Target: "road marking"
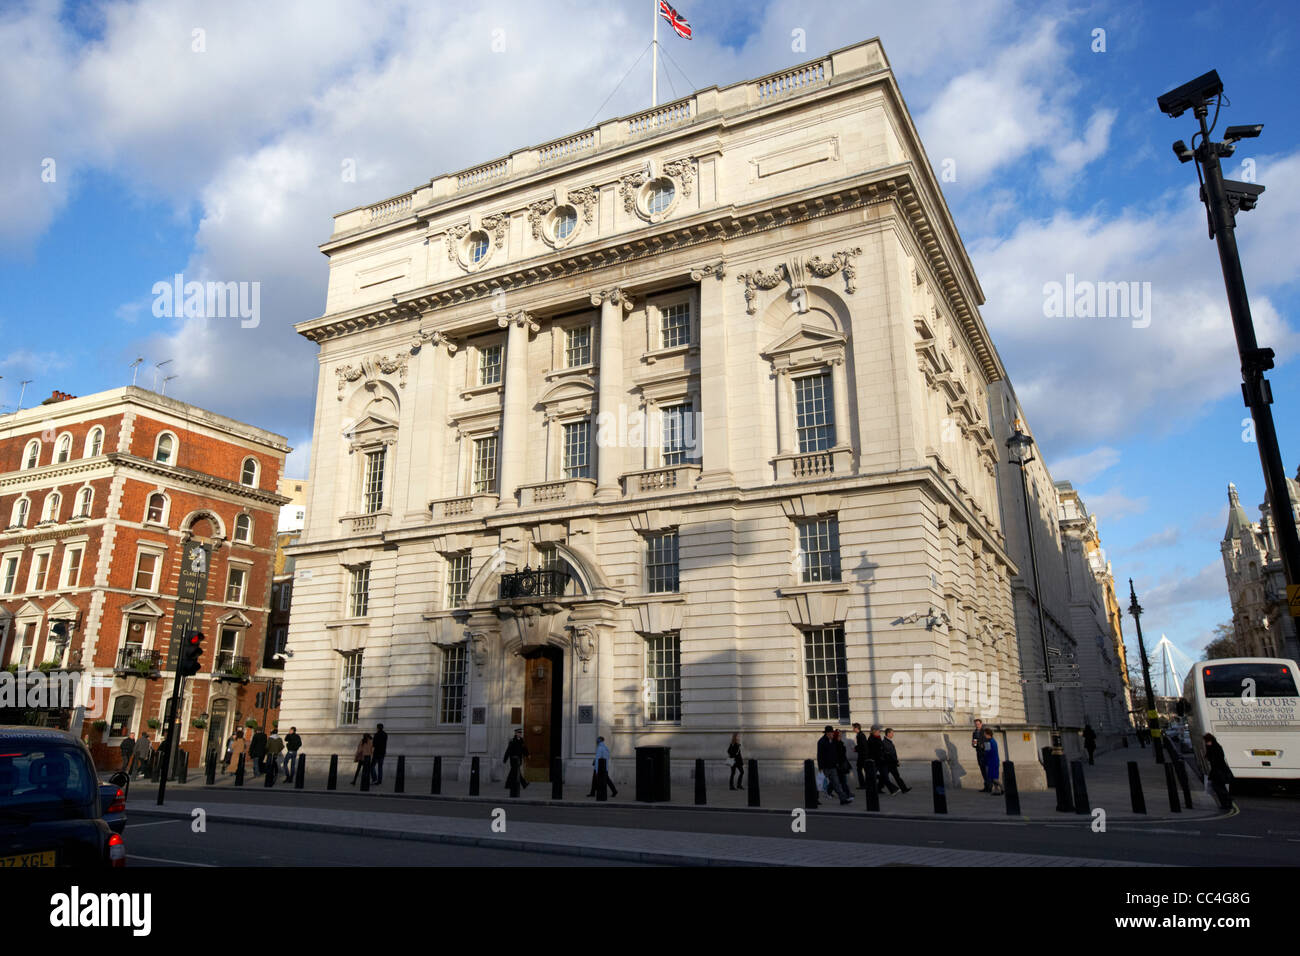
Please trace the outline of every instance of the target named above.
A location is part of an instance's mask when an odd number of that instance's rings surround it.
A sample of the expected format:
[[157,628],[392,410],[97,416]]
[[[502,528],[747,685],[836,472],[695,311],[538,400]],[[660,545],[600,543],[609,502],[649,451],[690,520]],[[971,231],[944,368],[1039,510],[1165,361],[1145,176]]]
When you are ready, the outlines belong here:
[[132,830],[136,830],[145,827],[178,823],[181,820],[164,820],[155,822],[130,824]]
[[143,856],[132,854],[128,854],[128,862],[132,859],[178,866],[184,866],[210,868],[215,868],[215,865],[186,861],[181,861]]
[[1257,835],[1252,835],[1220,832],[1215,835],[1229,837],[1249,839],[1263,839],[1264,837]]

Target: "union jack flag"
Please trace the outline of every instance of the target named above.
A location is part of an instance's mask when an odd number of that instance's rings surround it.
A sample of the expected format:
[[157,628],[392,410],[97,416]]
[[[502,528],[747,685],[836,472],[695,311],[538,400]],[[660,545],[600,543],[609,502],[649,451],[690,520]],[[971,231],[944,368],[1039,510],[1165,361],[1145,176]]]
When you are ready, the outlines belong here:
[[670,25],[677,35],[687,39],[691,39],[692,33],[689,23],[665,0],[659,0],[659,13]]

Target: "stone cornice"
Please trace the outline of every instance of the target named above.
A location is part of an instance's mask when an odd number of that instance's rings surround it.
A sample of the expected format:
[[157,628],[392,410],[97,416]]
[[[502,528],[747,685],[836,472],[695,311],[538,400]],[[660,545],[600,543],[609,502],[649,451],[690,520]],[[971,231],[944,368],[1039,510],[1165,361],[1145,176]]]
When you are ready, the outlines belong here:
[[124,453],[115,452],[104,456],[110,463],[124,469],[165,478],[172,484],[181,484],[213,491],[220,491],[235,497],[266,505],[279,507],[292,502],[292,498],[277,493],[249,487],[234,481],[175,466],[164,465],[151,460]]

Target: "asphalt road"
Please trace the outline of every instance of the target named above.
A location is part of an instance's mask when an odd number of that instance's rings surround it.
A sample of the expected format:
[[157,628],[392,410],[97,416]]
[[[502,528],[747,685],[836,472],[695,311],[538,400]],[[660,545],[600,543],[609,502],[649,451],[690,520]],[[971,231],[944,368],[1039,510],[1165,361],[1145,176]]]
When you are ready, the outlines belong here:
[[559,854],[490,849],[296,830],[276,831],[265,827],[210,821],[205,833],[194,833],[186,820],[167,821],[141,818],[128,824],[126,835],[129,867],[199,866],[206,867],[332,867],[339,866],[432,867],[443,866],[468,867],[624,866],[636,864]]
[[[1109,826],[1105,832],[1093,832],[1089,816],[1062,815],[1059,821],[1035,823],[1005,821],[976,823],[927,818],[910,820],[810,811],[807,832],[800,839],[871,842],[906,846],[1005,851],[1188,866],[1294,866],[1300,863],[1300,799],[1286,795],[1252,794],[1239,798],[1240,813],[1227,817],[1146,824],[1128,821]],[[223,804],[302,806],[358,811],[358,823],[371,814],[379,824],[385,812],[483,819],[486,829],[493,806],[511,806],[511,819],[603,827],[626,827],[778,837],[790,837],[789,813],[677,808],[631,804],[624,800],[583,807],[514,804],[507,796],[481,801],[335,793],[312,793],[251,788],[246,790],[187,788],[173,792],[214,809]],[[283,833],[271,836],[267,828],[247,827],[250,845],[308,844],[311,840]],[[393,841],[401,851],[375,861],[398,866],[401,858],[426,866],[432,854],[399,841]],[[127,825],[130,853],[154,854],[138,847],[135,826]],[[467,848],[456,853],[500,853]],[[140,810],[152,807],[152,800],[142,800]]]

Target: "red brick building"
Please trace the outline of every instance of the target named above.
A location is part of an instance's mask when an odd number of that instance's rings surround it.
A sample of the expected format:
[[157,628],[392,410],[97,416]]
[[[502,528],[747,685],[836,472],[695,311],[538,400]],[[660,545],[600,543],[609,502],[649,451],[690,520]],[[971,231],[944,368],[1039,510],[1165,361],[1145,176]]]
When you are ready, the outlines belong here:
[[[188,680],[179,722],[181,742],[195,765],[249,718],[261,720],[268,675],[262,675],[279,507],[287,500],[275,491],[289,450],[283,437],[140,388],[128,387],[79,398],[56,392],[41,405],[0,419],[0,667],[59,668],[79,673],[78,704],[86,705],[84,736],[115,749],[127,732],[159,738],[184,620],[177,621],[177,591],[182,545],[194,539],[212,547],[205,603],[195,624],[207,634],[199,675]],[[96,719],[110,722],[102,734],[93,726]]]

